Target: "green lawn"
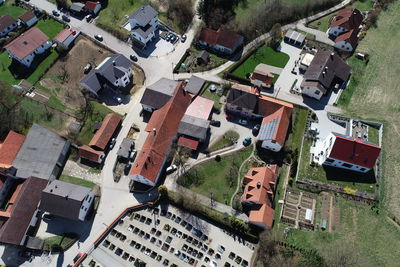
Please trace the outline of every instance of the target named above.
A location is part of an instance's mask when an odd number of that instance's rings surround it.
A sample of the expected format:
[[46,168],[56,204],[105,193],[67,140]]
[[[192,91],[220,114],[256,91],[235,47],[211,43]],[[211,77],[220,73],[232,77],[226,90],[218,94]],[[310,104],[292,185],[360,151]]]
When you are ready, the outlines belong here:
[[239,135],[237,132],[233,131],[228,131],[213,144],[210,147],[209,145],[208,151],[211,152],[216,151],[223,148],[230,146],[234,144],[234,140],[238,141]]
[[19,83],[19,80],[14,79],[13,75],[11,73],[8,68],[10,66],[11,62],[11,61],[8,56],[9,56],[8,52],[7,51],[3,51],[0,55],[0,79],[6,82],[11,85]]
[[66,234],[50,237],[45,239],[43,249],[47,251],[57,251],[59,248],[63,251],[67,249],[73,245],[78,239],[78,238],[77,234],[73,233],[64,233]]
[[379,145],[379,129],[369,126],[368,129],[368,141],[369,141],[375,144]]
[[356,1],[351,5],[352,7],[357,9],[361,11],[368,11],[372,9],[374,3],[373,0],[365,0],[361,1]]
[[45,20],[42,20],[44,19],[39,20],[37,24],[35,26],[41,30],[42,32],[48,36],[51,41],[61,30],[65,28],[64,25],[50,18],[49,18]]
[[237,170],[235,173],[234,169],[238,170],[242,162],[250,156],[252,150],[249,148],[222,158],[219,162],[215,160],[210,161],[199,165],[190,170],[189,173],[178,178],[178,183],[196,192],[208,197],[212,195],[215,200],[221,203],[229,203],[230,199],[236,188],[237,184]]
[[372,171],[365,174],[359,174],[355,172],[351,172],[343,170],[339,168],[323,166],[310,166],[310,162],[311,154],[310,155],[311,140],[308,138],[304,138],[304,141],[302,150],[299,174],[298,178],[301,179],[306,178],[315,180],[320,181],[325,183],[334,184],[338,185],[342,187],[347,187],[364,191],[371,193],[375,193],[375,176]]
[[220,99],[216,92],[211,92],[209,89],[209,85],[210,87],[211,83],[207,83],[204,87],[203,91],[201,95],[201,96],[210,100],[214,101],[214,108],[220,110],[221,110],[222,106],[223,105],[219,103]]
[[18,17],[26,12],[26,10],[20,7],[10,5],[12,4],[10,3],[14,2],[9,0],[7,1],[1,5],[0,6],[0,16],[6,15],[7,14],[11,15],[14,19],[18,20]]
[[59,179],[61,181],[68,182],[74,184],[79,185],[90,188],[93,188],[96,184],[90,181],[85,180],[80,178],[64,175],[61,175]]
[[241,77],[246,78],[246,74],[253,72],[256,66],[261,63],[281,68],[285,66],[289,59],[289,57],[287,54],[277,51],[272,48],[268,46],[262,46],[237,68],[233,72],[233,74]]
[[346,106],[349,104],[353,94],[355,90],[359,85],[360,82],[362,81],[363,77],[362,75],[366,67],[365,61],[358,59],[353,55],[348,59],[348,63],[351,67],[352,68],[352,72],[350,78],[350,82],[348,86],[343,90],[339,100],[338,104],[342,106]]

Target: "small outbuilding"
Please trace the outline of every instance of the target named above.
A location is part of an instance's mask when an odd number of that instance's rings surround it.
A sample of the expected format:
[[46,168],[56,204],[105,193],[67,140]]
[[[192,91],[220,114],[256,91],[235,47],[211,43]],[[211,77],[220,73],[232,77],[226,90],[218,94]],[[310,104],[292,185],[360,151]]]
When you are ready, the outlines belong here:
[[303,46],[303,45],[305,41],[305,35],[291,29],[289,29],[286,33],[284,37],[284,41],[289,44],[300,47]]
[[202,65],[207,65],[209,62],[210,58],[209,53],[205,50],[201,50],[198,55],[196,59],[197,63],[197,64]]

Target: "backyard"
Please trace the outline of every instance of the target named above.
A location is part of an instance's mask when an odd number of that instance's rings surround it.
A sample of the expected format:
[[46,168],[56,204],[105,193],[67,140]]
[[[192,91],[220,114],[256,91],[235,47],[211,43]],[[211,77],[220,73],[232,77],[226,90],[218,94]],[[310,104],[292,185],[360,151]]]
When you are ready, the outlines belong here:
[[[210,83],[206,83],[204,86],[203,93],[202,91],[201,96],[210,100],[214,101],[214,108],[220,111],[221,111],[222,106],[223,105],[219,103],[220,99],[220,96],[215,92],[211,92],[209,89],[212,84]],[[217,88],[222,85],[214,84]]]
[[227,59],[223,58],[220,57],[212,53],[209,53],[209,61],[206,65],[202,64],[197,64],[197,57],[199,54],[201,50],[197,49],[193,44],[188,50],[187,52],[189,53],[184,61],[180,66],[180,67],[177,72],[200,72],[210,70],[215,68],[227,62]]
[[228,131],[218,139],[208,148],[208,152],[211,152],[219,150],[223,148],[228,147],[236,143],[239,138],[239,134],[237,132],[230,130],[232,131]]
[[260,48],[235,69],[233,70],[233,74],[241,77],[245,79],[247,74],[253,72],[256,66],[261,63],[275,67],[284,68],[290,57],[286,54],[275,50],[271,47],[265,45]]
[[20,7],[14,6],[11,4],[15,1],[7,1],[1,5],[0,6],[0,16],[2,16],[8,14],[12,16],[15,20],[18,20],[18,17],[26,12],[26,10]]
[[214,159],[196,166],[187,173],[178,178],[178,184],[188,188],[207,197],[211,197],[218,202],[228,204],[237,186],[237,177],[239,168],[243,161],[249,157],[252,151],[250,148],[248,148],[222,158],[218,161]]

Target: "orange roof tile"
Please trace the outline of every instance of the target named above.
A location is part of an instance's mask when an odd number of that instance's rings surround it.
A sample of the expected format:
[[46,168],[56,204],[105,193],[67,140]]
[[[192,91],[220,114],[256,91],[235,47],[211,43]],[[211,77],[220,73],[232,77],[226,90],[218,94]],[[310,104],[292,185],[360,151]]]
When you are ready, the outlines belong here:
[[[276,119],[278,121],[272,138],[271,139],[276,141],[277,142],[282,146],[284,145],[290,121],[290,117],[292,112],[292,109],[282,106],[281,108],[266,117],[264,117],[261,125],[265,125]],[[258,139],[263,141],[262,137]]]
[[78,152],[79,157],[89,160],[94,162],[101,163],[102,159],[101,156],[104,155],[104,152],[95,150],[92,148],[86,145],[82,145],[84,146],[80,146]]
[[0,167],[7,168],[11,167],[14,160],[26,137],[22,135],[15,132],[11,130],[8,134],[4,141],[0,145]]
[[242,197],[242,201],[255,202],[266,204],[272,206],[267,196],[267,192],[273,194],[275,185],[277,178],[279,169],[276,164],[271,166],[265,167],[251,168],[245,176],[243,183],[245,184],[245,188]]
[[249,222],[254,223],[260,223],[264,225],[268,228],[271,228],[273,224],[273,221],[274,209],[267,205],[263,205],[259,206],[256,206],[251,209],[249,213]]
[[189,115],[198,118],[206,120],[209,118],[213,108],[214,102],[214,101],[208,99],[200,96],[197,96],[189,106],[186,111],[184,115]]
[[89,144],[89,146],[99,148],[97,149],[105,150],[106,147],[111,138],[119,126],[121,122],[120,118],[117,114],[113,113],[108,113],[105,117],[100,128],[95,134]]

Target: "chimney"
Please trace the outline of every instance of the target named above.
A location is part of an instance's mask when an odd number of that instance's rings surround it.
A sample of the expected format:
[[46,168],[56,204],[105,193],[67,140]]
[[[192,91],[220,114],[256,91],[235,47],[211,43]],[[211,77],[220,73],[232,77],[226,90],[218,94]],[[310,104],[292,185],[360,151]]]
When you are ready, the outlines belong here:
[[259,182],[257,182],[257,188],[259,189],[261,187],[261,183]]
[[112,63],[114,67],[116,64],[115,60],[114,59]]
[[325,65],[325,71],[329,70],[328,69],[327,65],[326,67]]
[[330,56],[333,61],[334,52],[331,52]]
[[326,72],[324,70],[322,73],[323,78],[324,77]]
[[155,136],[156,134],[156,128],[153,128],[153,132]]

